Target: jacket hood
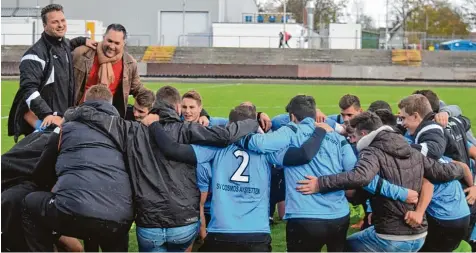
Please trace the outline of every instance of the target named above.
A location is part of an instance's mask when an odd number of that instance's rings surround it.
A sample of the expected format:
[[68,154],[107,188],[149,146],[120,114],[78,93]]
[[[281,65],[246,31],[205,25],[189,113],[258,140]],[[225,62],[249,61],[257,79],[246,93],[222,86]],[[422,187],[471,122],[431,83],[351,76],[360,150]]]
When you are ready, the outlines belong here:
[[117,110],[112,104],[105,101],[87,101],[78,107],[80,108],[84,106],[89,106],[94,108],[99,111],[106,113],[113,116],[119,116],[119,112]]
[[161,100],[156,100],[153,105],[151,110],[150,113],[155,113],[159,115],[161,123],[162,122],[180,122],[182,121],[175,109],[174,110],[173,106],[166,102]]
[[363,137],[357,144],[357,149],[359,152],[363,149],[369,146],[379,149],[393,157],[400,158],[406,158],[410,157],[411,152],[411,148],[405,140],[403,136],[395,131],[392,127],[385,125]]
[[98,112],[106,114],[110,116],[115,116],[119,117],[119,113],[115,107],[111,104],[105,101],[86,101],[86,102],[77,107],[71,108],[66,111],[64,115],[64,119],[66,122],[71,121],[88,122],[94,124],[95,116]]

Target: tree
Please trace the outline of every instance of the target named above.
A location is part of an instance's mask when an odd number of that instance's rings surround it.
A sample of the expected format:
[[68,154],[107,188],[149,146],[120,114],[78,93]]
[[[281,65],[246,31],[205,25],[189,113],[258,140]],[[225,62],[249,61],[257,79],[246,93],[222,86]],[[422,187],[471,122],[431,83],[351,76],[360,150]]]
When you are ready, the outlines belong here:
[[272,13],[273,12],[277,12],[277,8],[276,7],[272,1],[267,1],[265,2],[257,3],[259,12],[268,12]]
[[377,28],[375,26],[373,18],[369,16],[364,14],[365,15],[360,15],[357,21],[358,24],[359,22],[362,26],[362,30],[373,31],[377,30]]
[[405,34],[407,20],[411,13],[420,6],[424,4],[425,0],[393,0],[392,2],[391,0],[392,6],[392,12],[394,17],[395,23],[394,21],[394,26],[398,25],[402,25],[403,31]]
[[427,36],[449,37],[450,36],[464,36],[469,34],[469,25],[465,20],[462,12],[445,1],[436,2],[415,8],[407,19],[406,26],[408,31],[426,32]]
[[[314,26],[317,30],[319,27],[319,23],[326,24],[337,22],[344,15],[343,10],[346,8],[347,0],[315,0],[314,22]],[[307,0],[286,0],[286,12],[292,13],[295,20],[299,23],[303,22],[303,17],[306,4]],[[283,5],[283,0],[274,0],[279,4],[278,11],[282,12],[284,8]]]
[[476,29],[476,0],[465,0],[464,4],[462,8],[463,9],[466,21],[475,29]]

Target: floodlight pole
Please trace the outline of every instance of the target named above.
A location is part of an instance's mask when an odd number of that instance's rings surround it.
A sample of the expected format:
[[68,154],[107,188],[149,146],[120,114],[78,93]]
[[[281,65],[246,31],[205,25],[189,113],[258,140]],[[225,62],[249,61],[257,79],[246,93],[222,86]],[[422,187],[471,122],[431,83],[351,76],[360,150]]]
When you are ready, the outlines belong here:
[[[182,41],[184,40],[185,32],[185,17],[186,11],[185,13],[186,4],[186,0],[183,0],[182,3],[183,6],[182,17],[183,20],[181,21],[183,22],[182,27]],[[179,46],[181,46],[180,44]]]
[[308,39],[308,48],[312,48],[312,36],[314,28],[314,12],[315,8],[314,1],[310,0],[307,3],[306,7],[307,13]]
[[285,39],[286,29],[286,10],[287,0],[283,0],[284,9],[283,12],[284,10],[283,21],[283,35]]
[[385,28],[385,49],[388,50],[388,22],[389,15],[388,14],[388,4],[389,4],[388,0],[386,0],[386,19],[385,23],[386,21]]

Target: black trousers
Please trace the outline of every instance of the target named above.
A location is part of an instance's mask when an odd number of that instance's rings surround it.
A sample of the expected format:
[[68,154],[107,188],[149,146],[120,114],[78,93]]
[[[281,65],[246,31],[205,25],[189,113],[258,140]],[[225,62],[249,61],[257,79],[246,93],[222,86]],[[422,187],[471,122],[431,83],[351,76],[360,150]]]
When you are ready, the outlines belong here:
[[37,190],[36,185],[30,182],[24,182],[17,185],[10,187],[7,189],[2,189],[1,198],[1,220],[1,233],[1,247],[3,252],[7,251],[22,252],[28,251],[24,237],[23,229],[21,225],[22,221],[21,217],[23,200],[28,194]]
[[253,233],[247,234],[237,234],[215,233],[208,233],[204,241],[204,245],[200,248],[200,252],[271,252],[271,238],[270,234]]
[[430,216],[431,215],[427,215],[428,227],[428,233],[426,237],[425,242],[423,246],[419,252],[451,252],[457,248],[462,240],[464,240],[468,231],[470,216],[468,216],[455,220],[440,220]]
[[42,252],[53,252],[53,245],[61,235],[69,236],[85,240],[97,241],[103,252],[123,252],[128,251],[128,233],[132,222],[125,224],[121,224],[113,221],[109,221],[92,218],[71,215],[64,213],[57,209],[55,202],[55,194],[48,192],[35,192],[26,196],[23,205],[22,222],[26,241],[29,251]]
[[309,219],[305,218],[293,219],[289,219],[286,228],[287,252],[320,252],[322,247],[326,244],[328,252],[341,252],[344,250],[350,219],[349,215],[338,219]]
[[285,190],[284,171],[282,170],[278,171],[274,171],[271,175],[270,192],[270,212],[269,216],[272,218],[275,212],[277,203],[278,203],[285,200]]

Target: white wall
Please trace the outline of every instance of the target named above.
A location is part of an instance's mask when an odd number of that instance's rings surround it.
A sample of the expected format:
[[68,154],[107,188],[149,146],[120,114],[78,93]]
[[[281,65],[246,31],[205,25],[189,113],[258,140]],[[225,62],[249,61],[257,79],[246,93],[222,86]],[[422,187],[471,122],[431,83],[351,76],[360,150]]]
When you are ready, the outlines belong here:
[[[160,34],[162,32],[162,45],[171,46],[197,46],[206,47],[211,46],[210,30],[209,21],[209,12],[186,12],[184,17],[183,12],[167,12],[163,11],[159,13]],[[185,17],[185,28],[183,25],[184,19]],[[174,24],[173,26],[168,24]],[[184,27],[186,31],[183,31]],[[181,35],[185,34],[185,36]]]
[[[267,23],[261,24],[223,24],[215,23],[212,25],[213,33],[213,47],[241,47],[264,48],[277,48],[279,45],[279,32],[283,32],[283,24],[271,24]],[[295,48],[299,48],[299,39],[301,34],[302,26],[298,24],[286,24],[286,31],[290,33],[293,36],[289,42],[290,47]]]
[[[37,41],[41,37],[41,33],[44,31],[41,19],[20,17],[2,17],[1,20],[1,45],[33,45],[33,40]],[[66,38],[74,38],[80,36],[89,36],[86,32],[86,22],[95,22],[95,41],[101,41],[105,30],[102,22],[94,20],[67,20],[68,29],[67,31]],[[35,34],[33,34],[33,26],[35,26]]]
[[361,49],[361,24],[329,24],[329,49]]
[[218,0],[223,2],[225,6],[226,14],[226,16],[224,22],[231,23],[240,23],[244,22],[243,13],[252,14],[257,14],[258,12],[258,6],[257,6],[255,1],[253,0]]

